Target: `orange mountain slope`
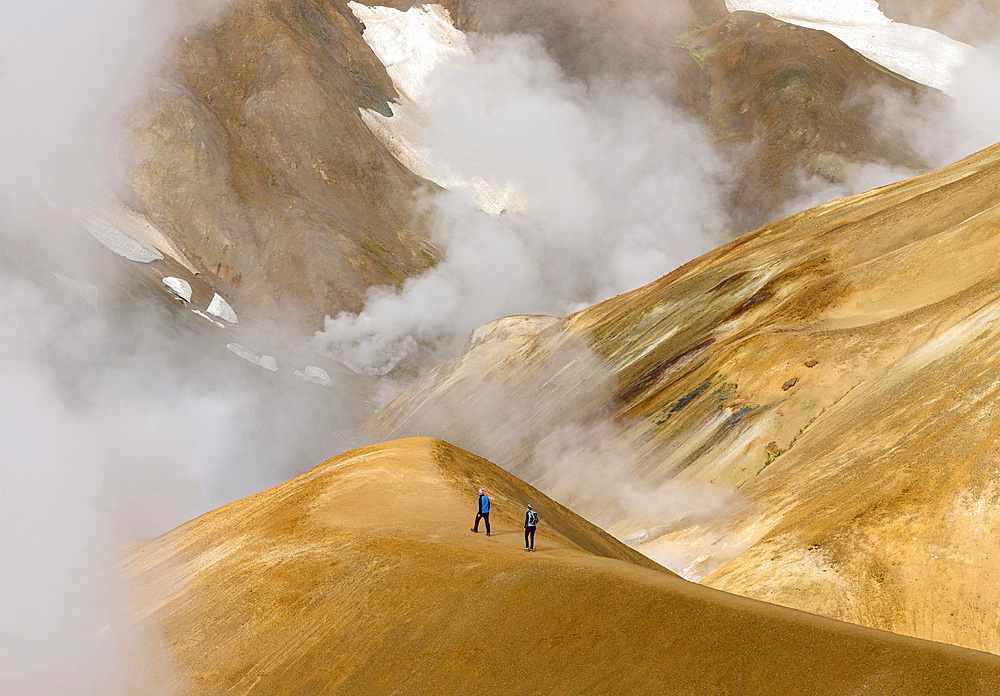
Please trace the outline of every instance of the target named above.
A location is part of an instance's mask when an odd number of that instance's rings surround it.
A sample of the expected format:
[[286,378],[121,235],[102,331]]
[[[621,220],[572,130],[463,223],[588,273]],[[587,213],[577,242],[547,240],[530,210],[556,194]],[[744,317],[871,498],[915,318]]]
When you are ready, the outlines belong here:
[[[415,438],[360,449],[337,457],[289,482],[218,509],[141,546],[125,562],[125,572],[139,583],[135,621],[158,628],[173,652],[182,693],[301,694],[392,694],[507,693],[516,690],[553,693],[692,694],[719,693],[766,694],[919,694],[1000,693],[1000,659],[985,654],[874,631],[730,595],[684,581],[661,568],[491,463],[439,440]],[[468,531],[479,485],[492,494],[494,536],[474,535]],[[541,515],[535,554],[523,552],[520,515],[527,500],[535,503]]]
[[[463,357],[441,365],[387,406],[368,426],[373,438],[384,439],[415,432],[433,433],[488,457],[549,491],[578,478],[580,491],[600,471],[625,461],[633,483],[655,495],[665,483],[713,484],[739,493],[726,514],[700,524],[642,508],[604,509],[598,500],[560,494],[559,498],[656,557],[684,555],[693,562],[684,573],[723,589],[874,627],[1000,652],[995,584],[1000,568],[996,417],[1000,403],[996,374],[1000,344],[1000,149],[997,145],[944,169],[806,211],[734,240],[645,287],[564,318],[525,341],[505,344],[492,354],[476,344]],[[571,451],[555,479],[548,468],[553,434]],[[596,443],[586,438],[591,431],[605,433]]]

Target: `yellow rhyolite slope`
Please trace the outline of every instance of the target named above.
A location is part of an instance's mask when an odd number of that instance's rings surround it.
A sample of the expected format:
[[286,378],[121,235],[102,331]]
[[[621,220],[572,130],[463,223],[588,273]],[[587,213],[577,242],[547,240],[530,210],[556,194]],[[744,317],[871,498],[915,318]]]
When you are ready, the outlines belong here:
[[[139,620],[159,628],[173,650],[183,694],[453,694],[546,693],[695,694],[927,694],[998,693],[1000,661],[993,656],[864,629],[721,593],[675,577],[489,462],[438,440],[415,437],[344,454],[289,482],[211,512],[139,548],[126,563],[129,574],[146,582],[137,602]],[[494,536],[472,535],[468,529],[479,485],[492,493]],[[520,525],[524,502],[534,501],[542,516],[534,555],[523,552]]]
[[[708,482],[740,493],[729,513],[709,525],[659,519],[642,509],[627,509],[601,522],[621,538],[635,536],[646,553],[697,559],[685,572],[716,587],[862,624],[1000,652],[1000,616],[994,588],[1000,566],[997,416],[1000,408],[1000,147],[993,147],[942,170],[808,210],[740,238],[639,289],[568,317],[476,373],[459,374],[445,365],[388,406],[369,427],[382,439],[418,430],[448,438],[534,481],[539,476],[540,440],[571,425],[580,433],[611,422],[617,447],[629,453],[631,472],[652,491],[665,481]],[[562,465],[567,476],[586,471],[591,450],[583,450]]]

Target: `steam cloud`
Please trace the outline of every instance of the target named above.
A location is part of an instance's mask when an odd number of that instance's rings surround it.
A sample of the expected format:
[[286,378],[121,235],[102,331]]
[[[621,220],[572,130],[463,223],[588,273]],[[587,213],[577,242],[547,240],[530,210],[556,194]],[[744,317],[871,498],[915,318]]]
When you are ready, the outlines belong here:
[[586,84],[569,80],[534,38],[511,36],[474,41],[475,52],[464,61],[439,65],[429,80],[424,144],[432,160],[468,179],[484,171],[499,188],[514,187],[527,202],[524,212],[493,217],[474,210],[448,191],[427,197],[426,210],[435,243],[445,251],[445,260],[429,273],[407,281],[401,293],[372,290],[360,315],[343,314],[329,320],[317,339],[354,369],[379,375],[390,371],[420,341],[443,341],[450,346],[487,321],[509,314],[564,314],[649,282],[709,248],[727,223],[721,206],[726,172],[703,127],[647,93],[638,77],[632,82]]
[[[516,190],[526,202],[522,212],[496,217],[472,211],[457,194],[447,192],[427,195],[423,213],[430,222],[435,243],[445,252],[445,261],[423,275],[406,281],[400,292],[383,287],[370,290],[363,312],[328,318],[316,341],[354,369],[369,374],[387,374],[423,342],[447,347],[437,357],[447,357],[475,327],[500,316],[515,314],[565,314],[649,282],[723,240],[730,223],[723,211],[734,168],[715,151],[707,127],[649,92],[646,75],[604,77],[585,82],[570,80],[534,38],[513,35],[471,38],[472,55],[438,64],[424,88],[421,144],[436,166],[453,173],[455,179],[489,179],[498,190]],[[955,87],[957,102],[935,93],[915,100],[882,91],[855,96],[870,105],[870,122],[906,141],[923,165],[937,169],[1000,138],[997,103],[987,86],[1000,71],[999,50],[981,50],[978,64],[964,66]],[[839,183],[802,173],[796,197],[785,205],[784,214],[913,176],[918,171],[885,162],[849,165]]]
[[[187,22],[203,21],[225,7],[225,2],[136,3],[131,0],[0,2],[0,152],[0,365],[0,538],[5,550],[0,598],[0,682],[7,694],[118,693],[171,693],[164,673],[135,675],[134,665],[151,666],[158,651],[153,638],[119,630],[126,617],[120,584],[112,570],[125,543],[157,534],[221,504],[282,481],[347,448],[340,433],[350,421],[328,390],[298,382],[287,384],[266,371],[242,363],[226,350],[221,328],[207,338],[182,322],[189,312],[150,300],[141,283],[81,228],[74,214],[114,176],[106,144],[159,61],[164,47]],[[100,285],[100,297],[84,289],[85,300],[69,289]]]

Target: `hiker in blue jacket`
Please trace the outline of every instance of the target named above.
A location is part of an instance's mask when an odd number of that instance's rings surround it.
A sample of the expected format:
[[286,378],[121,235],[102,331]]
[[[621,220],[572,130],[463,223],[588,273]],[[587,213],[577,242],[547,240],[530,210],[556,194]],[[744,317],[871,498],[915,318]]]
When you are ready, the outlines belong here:
[[538,515],[533,509],[532,505],[528,504],[526,509],[524,529],[525,533],[525,551],[533,551],[534,536],[538,520]]
[[478,489],[479,496],[477,512],[474,525],[471,531],[477,534],[480,518],[485,522],[486,535],[490,537],[490,524],[489,520],[490,504],[490,500],[483,489]]

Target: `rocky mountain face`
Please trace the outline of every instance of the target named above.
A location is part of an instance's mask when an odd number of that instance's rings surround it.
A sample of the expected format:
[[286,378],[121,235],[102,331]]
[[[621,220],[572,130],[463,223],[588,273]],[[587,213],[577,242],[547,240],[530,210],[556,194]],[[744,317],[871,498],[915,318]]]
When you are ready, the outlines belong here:
[[[881,694],[929,694],[992,693],[1000,674],[1000,659],[980,653],[877,632],[730,595],[681,580],[493,464],[440,440],[414,438],[348,452],[289,482],[215,510],[133,550],[121,570],[142,585],[132,622],[158,631],[173,657],[173,670],[164,666],[159,683],[193,695],[235,690],[247,694],[353,693],[394,694],[542,691],[563,694],[613,690],[633,694],[661,694],[665,683],[676,693],[829,694],[874,690]],[[492,537],[469,532],[478,487],[485,487],[492,499]],[[541,514],[533,554],[522,550],[522,511],[529,500]]]
[[[510,327],[528,329],[535,320],[512,318],[478,332],[463,356],[440,366],[382,410],[369,426],[371,437],[385,439],[415,432],[433,433],[481,454],[550,491],[556,480],[600,481],[603,501],[566,488],[560,499],[654,557],[689,556],[685,575],[733,592],[873,627],[996,652],[998,614],[990,591],[1000,555],[994,533],[997,505],[994,419],[999,398],[993,369],[1000,333],[1000,287],[997,282],[1000,145],[926,175],[809,209],[726,244],[645,287],[560,319],[533,324],[539,332],[525,341]],[[734,493],[723,511],[677,515],[668,509],[648,508],[634,490],[667,491],[678,485],[714,485]],[[625,484],[632,484],[620,505],[607,502]]]
[[844,182],[860,163],[879,163],[921,169],[927,166],[900,135],[889,132],[872,116],[879,99],[889,97],[912,103],[929,91],[876,65],[826,32],[795,26],[758,13],[735,12],[706,27],[686,34],[681,40],[704,70],[709,82],[707,117],[719,145],[735,163],[740,174],[733,188],[731,205],[738,229],[751,229],[784,209],[804,188],[808,178],[831,183]]
[[430,185],[394,160],[361,122],[359,107],[389,113],[387,103],[397,95],[384,69],[361,38],[361,26],[344,2],[293,2],[238,2],[220,19],[180,37],[169,59],[170,69],[151,89],[135,116],[123,147],[124,201],[147,217],[177,243],[198,270],[251,316],[293,319],[313,328],[329,312],[360,309],[365,290],[371,285],[393,285],[433,264],[437,257],[412,209],[416,189]]

